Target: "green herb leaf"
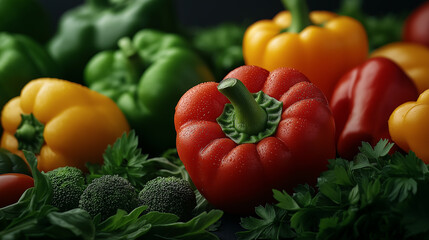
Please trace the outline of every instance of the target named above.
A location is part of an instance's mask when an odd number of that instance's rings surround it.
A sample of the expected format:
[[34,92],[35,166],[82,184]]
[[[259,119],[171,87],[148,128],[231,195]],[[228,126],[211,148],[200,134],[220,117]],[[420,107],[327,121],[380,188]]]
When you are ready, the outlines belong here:
[[360,200],[359,187],[357,184],[355,187],[353,187],[349,193],[348,198],[350,204],[353,205],[357,204],[359,201]]
[[124,210],[118,209],[117,213],[99,224],[96,223],[96,230],[97,228],[96,237],[98,239],[135,239],[144,235],[150,230],[151,226],[144,218],[140,217],[143,211],[147,209],[147,206],[142,206],[135,209],[130,213],[128,214]]
[[30,166],[34,181],[34,187],[26,190],[17,203],[5,207],[0,209],[0,225],[6,231],[15,227],[29,220],[33,220],[37,221],[38,218],[42,218],[49,213],[57,209],[51,206],[43,207],[49,203],[52,196],[52,191],[49,179],[37,169],[37,159],[34,153],[24,150],[24,155]]
[[48,178],[37,169],[37,159],[34,153],[24,150],[23,152],[25,157],[30,165],[31,170],[34,181],[34,194],[33,194],[30,206],[31,210],[35,210],[36,209],[40,206],[50,202],[50,201],[52,197],[52,191],[51,184]]
[[334,183],[326,182],[324,183],[319,185],[319,188],[320,192],[330,199],[332,201],[337,204],[341,203],[341,191],[339,186]]
[[143,166],[146,159],[147,159],[147,155],[143,155],[138,147],[138,138],[132,130],[128,135],[124,133],[121,138],[118,138],[113,145],[108,146],[103,154],[104,162],[102,166],[95,164],[87,163],[87,166],[90,173],[89,177],[89,182],[95,178],[97,178],[103,175],[118,175],[128,180],[134,186],[141,187],[145,184],[140,179],[145,175],[140,170]]
[[314,190],[313,188],[306,184],[307,185],[300,185],[294,189],[295,191],[295,192],[292,197],[296,201],[298,205],[302,207],[306,207],[310,205],[312,203],[311,201],[315,191]]
[[108,146],[103,155],[104,161],[103,165],[87,163],[87,166],[90,173],[88,177],[88,182],[103,175],[118,175],[126,179],[135,187],[139,190],[141,190],[146,182],[159,176],[167,177],[170,176],[174,176],[179,177],[191,182],[190,178],[179,158],[175,156],[174,150],[170,150],[165,153],[165,157],[159,157],[148,159],[148,154],[142,154],[141,148],[138,148],[138,138],[133,130],[128,133],[128,136],[125,132],[121,137],[116,140],[114,144]]
[[90,215],[85,211],[81,209],[77,208],[64,212],[52,212],[46,216],[50,224],[48,227],[50,232],[53,237],[58,237],[54,235],[60,234],[65,239],[67,238],[65,233],[69,233],[69,239],[78,238],[87,240],[93,239],[95,234],[95,227],[93,223]]
[[196,206],[193,211],[193,215],[195,216],[200,214],[205,211],[208,211],[214,209],[214,208],[202,195],[196,188],[194,191],[196,198]]
[[354,180],[352,174],[353,162],[351,162],[345,159],[339,158],[335,159],[333,159],[329,160],[329,164],[328,166],[330,170],[322,173],[321,176],[318,181],[318,185],[319,185],[324,182],[333,182],[339,185],[346,186],[353,186],[354,184]]
[[409,195],[409,193],[416,194],[418,185],[416,181],[414,179],[410,178],[396,178],[388,181],[387,180],[386,192],[390,201],[396,201],[396,200],[400,202],[404,201]]
[[420,159],[415,155],[415,153],[410,151],[406,156],[401,154],[397,153],[392,156],[391,164],[385,166],[383,170],[387,175],[393,176],[404,177],[411,176],[416,179],[423,180],[429,172],[427,165]]
[[1,239],[26,239],[34,237],[43,237],[51,239],[93,239],[94,235],[94,226],[91,218],[88,213],[80,209],[75,209],[65,212],[58,212],[58,209],[48,204],[52,196],[52,190],[49,179],[37,169],[37,159],[33,152],[24,151],[25,156],[30,165],[34,181],[34,187],[29,189],[23,194],[18,202],[1,209],[0,210],[0,224],[1,228],[0,233]]
[[[358,154],[350,161],[340,158],[329,160],[328,170],[322,173],[318,180],[316,194],[312,193],[309,187],[298,187],[292,196],[283,191],[273,190],[277,205],[288,212],[284,217],[282,225],[277,225],[276,231],[282,231],[293,232],[295,239],[426,239],[429,234],[429,204],[429,176],[428,165],[424,164],[412,151],[405,156],[400,152],[388,155],[393,145],[386,140],[382,140],[373,147],[367,143],[363,143]],[[255,239],[264,238],[265,228],[269,228],[274,215],[279,215],[278,211],[262,213],[261,208],[255,212],[260,218],[241,219],[242,226],[249,229],[242,239]],[[277,239],[273,234],[271,239]]]
[[300,207],[296,201],[285,191],[281,192],[277,190],[273,190],[275,200],[276,199],[279,203],[276,205],[279,207],[286,210],[290,211],[294,211],[300,209]]
[[147,207],[146,206],[142,206],[135,209],[130,213],[129,214],[125,211],[121,209],[118,209],[117,213],[114,215],[108,218],[101,223],[97,225],[97,229],[102,232],[104,231],[108,232],[111,231],[115,231],[122,228],[127,226],[128,224],[135,223],[143,212],[143,211],[147,209]]
[[286,210],[267,204],[265,207],[259,206],[255,208],[256,214],[262,219],[258,219],[253,217],[241,218],[241,225],[246,231],[235,233],[239,240],[258,239],[279,239],[290,238],[295,236],[294,232],[288,227],[288,223],[286,222],[288,213]]
[[394,145],[393,143],[389,143],[388,139],[383,139],[378,142],[374,148],[368,143],[366,142],[362,142],[362,146],[360,147],[359,148],[360,152],[368,157],[368,158],[377,159],[379,158],[387,155],[393,146]]
[[205,240],[218,239],[218,237],[207,230],[209,227],[219,221],[223,214],[222,210],[212,210],[208,212],[204,212],[197,216],[186,222],[178,222],[152,225],[152,227],[145,239],[186,239]]

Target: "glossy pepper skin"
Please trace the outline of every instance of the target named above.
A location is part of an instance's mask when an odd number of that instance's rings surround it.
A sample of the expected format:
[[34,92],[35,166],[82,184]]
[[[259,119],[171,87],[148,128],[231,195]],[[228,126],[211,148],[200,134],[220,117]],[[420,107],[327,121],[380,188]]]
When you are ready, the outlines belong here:
[[429,89],[421,93],[417,101],[413,101],[407,102],[397,107],[390,116],[388,123],[390,135],[391,135],[394,142],[402,149],[406,151],[412,151],[427,164],[429,164],[429,151],[428,147],[429,139]]
[[86,64],[92,56],[99,52],[104,50],[115,49],[118,40],[126,36],[131,37],[138,31],[142,29],[149,28],[157,29],[165,31],[176,31],[176,20],[172,0],[134,0],[122,1],[100,0],[86,0],[83,4],[72,9],[66,12],[60,20],[58,29],[48,45],[48,51],[59,64],[63,71],[65,79],[80,83],[83,83],[83,71]]
[[342,157],[351,160],[358,152],[363,140],[375,146],[380,139],[391,139],[389,134],[388,123],[388,119],[395,108],[405,102],[417,99],[418,95],[417,90],[413,82],[397,64],[386,58],[379,57],[370,59],[345,74],[339,81],[334,91],[330,104],[335,119],[336,129],[337,152]]
[[419,93],[421,93],[427,89],[429,89],[429,48],[423,46],[415,43],[403,42],[394,42],[396,43],[391,43],[375,50],[371,53],[370,57],[383,57],[391,59],[401,67],[414,82],[418,89]]
[[58,77],[59,75],[56,64],[43,47],[33,40],[23,35],[6,33],[0,33],[0,108],[2,108],[5,103],[12,98],[19,95],[21,90],[25,85],[28,82],[33,79],[43,77]]
[[[196,187],[211,204],[228,212],[239,213],[253,212],[255,206],[271,200],[273,188],[290,190],[300,183],[315,184],[317,176],[326,168],[328,159],[335,157],[334,120],[324,94],[301,73],[296,70],[288,68],[280,68],[270,72],[257,66],[242,66],[230,72],[220,84],[213,82],[202,83],[187,91],[177,104],[174,120],[177,133],[177,151]],[[249,136],[258,136],[272,126],[269,122],[275,118],[251,115],[256,111],[244,111],[235,105],[232,111],[235,116],[231,121],[235,126],[223,131],[218,119],[230,101],[218,89],[232,79],[236,79],[244,84],[246,91],[253,93],[260,91],[280,102],[278,123],[273,125],[277,128],[271,135],[259,138],[255,141],[236,142],[237,138],[230,138],[230,129],[246,137],[248,126],[257,126]],[[234,95],[239,97],[230,102],[241,101],[243,95]],[[243,114],[248,117],[236,117]],[[243,118],[249,122],[243,123]]]
[[90,88],[111,98],[116,102],[127,118],[131,126],[136,132],[139,137],[139,142],[146,153],[158,154],[168,149],[175,148],[174,109],[181,96],[190,88],[204,81],[214,81],[214,78],[206,65],[191,48],[185,40],[177,35],[153,30],[146,29],[137,33],[132,40],[128,38],[124,38],[119,41],[120,50],[112,51],[106,51],[99,53],[91,59],[85,70],[85,82]]
[[12,99],[4,107],[1,114],[1,121],[4,131],[1,140],[1,147],[19,155],[23,156],[20,150],[24,149],[34,152],[38,155],[38,167],[40,171],[49,171],[62,166],[73,166],[85,170],[85,163],[89,162],[101,164],[103,160],[102,155],[106,147],[111,144],[126,131],[129,131],[129,126],[123,114],[112,100],[81,85],[64,80],[41,78],[29,82],[23,89],[20,96]]
[[0,32],[6,32],[26,35],[43,45],[50,38],[52,33],[51,20],[47,13],[38,0],[0,0]]
[[402,36],[402,40],[406,42],[412,42],[416,43],[421,44],[429,48],[429,1],[425,1],[410,14],[407,18],[404,24]]
[[296,68],[307,76],[309,80],[321,89],[329,100],[336,82],[347,71],[366,60],[368,53],[368,43],[367,36],[363,27],[358,21],[346,16],[338,16],[332,12],[316,11],[309,13],[303,0],[283,0],[284,5],[291,11],[283,11],[279,13],[271,20],[261,20],[254,23],[246,30],[243,40],[243,52],[245,63],[249,65],[256,65],[271,71],[280,67],[289,67]]

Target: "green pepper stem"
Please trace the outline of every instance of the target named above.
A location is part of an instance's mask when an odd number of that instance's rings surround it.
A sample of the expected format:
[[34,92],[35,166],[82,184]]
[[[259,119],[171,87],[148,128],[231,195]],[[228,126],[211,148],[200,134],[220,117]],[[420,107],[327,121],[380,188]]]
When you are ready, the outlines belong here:
[[22,114],[21,116],[22,120],[15,133],[15,136],[18,141],[18,150],[27,150],[37,154],[39,153],[44,143],[43,130],[44,132],[44,125],[35,118],[33,114]]
[[31,141],[36,135],[36,131],[35,127],[31,124],[27,122],[28,123],[24,123],[16,132],[16,136],[17,136],[21,139],[27,141]]
[[292,18],[291,25],[285,30],[286,32],[297,33],[301,32],[304,29],[308,26],[312,24],[310,19],[309,16],[309,12],[308,7],[306,3],[306,0],[282,0],[282,2],[285,8],[289,10],[292,16]]
[[137,50],[136,49],[133,45],[132,40],[128,37],[123,37],[118,41],[118,45],[121,51],[129,58],[134,56],[137,54]]
[[234,126],[237,131],[249,134],[256,134],[262,131],[266,128],[267,118],[267,114],[263,108],[256,102],[253,96],[244,85],[241,81],[233,78],[228,78],[221,81],[218,86],[218,90],[225,96],[229,99],[231,103],[234,108],[235,114]]

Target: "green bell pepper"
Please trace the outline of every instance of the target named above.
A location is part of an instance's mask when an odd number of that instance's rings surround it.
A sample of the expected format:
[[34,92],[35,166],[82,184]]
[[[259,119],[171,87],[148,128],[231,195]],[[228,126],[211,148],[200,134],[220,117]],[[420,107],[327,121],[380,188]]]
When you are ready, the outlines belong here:
[[21,34],[29,36],[40,43],[46,43],[51,36],[52,30],[51,23],[52,25],[51,19],[41,4],[36,0],[0,0],[0,32],[8,32]]
[[133,129],[135,129],[144,152],[158,154],[169,148],[175,148],[174,114],[176,105],[182,95],[190,88],[202,82],[215,80],[211,72],[204,62],[192,49],[189,43],[178,35],[150,29],[144,29],[137,33],[132,40],[126,37],[121,39],[118,43],[120,49],[115,51],[103,51],[94,56],[89,62],[85,70],[85,82],[90,88],[103,94],[113,99],[124,113]]
[[242,40],[248,24],[230,23],[221,23],[221,24],[206,28],[190,29],[191,41],[193,45],[208,64],[218,81],[222,80],[224,76],[237,67],[244,65],[244,62],[242,48]]
[[11,173],[18,173],[25,174],[31,176],[32,176],[29,167],[26,162],[22,158],[17,155],[12,153],[5,149],[0,148],[0,174]]
[[3,105],[12,98],[19,95],[24,85],[31,80],[41,77],[58,77],[60,76],[57,70],[57,65],[42,46],[27,36],[2,32],[0,35],[0,109],[3,108]]
[[118,40],[122,37],[134,35],[138,31],[145,28],[150,28],[159,29],[165,31],[175,31],[177,22],[175,16],[172,0],[86,0],[86,2],[66,12],[59,21],[59,26],[58,30],[48,45],[48,50],[53,57],[59,64],[63,71],[65,79],[76,82],[82,83],[83,77],[83,71],[85,66],[91,57],[100,51],[114,49]]

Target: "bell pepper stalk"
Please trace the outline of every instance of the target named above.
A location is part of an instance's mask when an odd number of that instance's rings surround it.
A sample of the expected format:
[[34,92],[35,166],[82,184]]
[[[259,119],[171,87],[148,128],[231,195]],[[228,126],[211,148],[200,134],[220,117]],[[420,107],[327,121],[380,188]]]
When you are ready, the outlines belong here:
[[117,138],[130,129],[125,117],[121,111],[113,101],[107,97],[78,84],[63,80],[49,78],[41,78],[30,81],[22,90],[21,95],[10,100],[4,107],[1,113],[1,122],[4,129],[1,139],[1,147],[25,159],[22,150],[28,150],[38,155],[38,170],[47,172],[56,168],[66,166],[74,166],[86,172],[86,162],[102,164],[103,160],[103,154],[107,146],[114,143]]
[[275,132],[281,117],[282,103],[260,91],[254,96],[249,92],[242,82],[234,78],[227,78],[220,82],[217,89],[225,96],[226,96],[232,104],[226,104],[222,115],[216,119],[225,134],[235,142],[238,144],[247,143],[255,143],[266,137],[270,136]]
[[139,31],[143,29],[155,29],[168,32],[177,32],[178,28],[177,20],[172,0],[150,0],[128,1],[96,0],[85,0],[82,4],[65,12],[59,20],[57,31],[48,43],[47,47],[48,51],[61,68],[65,79],[79,83],[83,82],[84,69],[88,61],[98,52],[113,49],[117,46],[118,40],[123,37],[131,37]]
[[402,68],[413,81],[416,86],[417,86],[419,94],[423,92],[427,89],[429,89],[429,48],[422,45],[416,43],[406,42],[394,42],[381,47],[373,51],[370,55],[370,57],[383,57],[388,58],[392,60]]
[[395,108],[405,102],[417,99],[418,95],[417,89],[413,82],[397,64],[386,58],[378,57],[369,59],[364,63],[352,69],[343,76],[339,81],[334,91],[330,104],[335,119],[336,129],[337,152],[342,157],[351,160],[358,152],[362,142],[367,142],[374,146],[382,139],[387,139],[392,140],[389,134],[388,119]]
[[429,141],[429,130],[428,126],[429,118],[429,90],[426,90],[418,97],[417,101],[411,101],[404,103],[396,108],[391,115],[388,121],[389,132],[394,142],[402,149],[407,152],[411,151],[415,153],[424,163],[429,164],[429,151],[428,147]]
[[283,32],[295,33],[299,33],[307,27],[311,25],[312,25],[312,23],[309,16],[309,11],[306,2],[301,0],[282,0],[282,2],[285,7],[285,8],[289,10],[292,16],[292,18],[291,23],[289,27],[283,30]]
[[272,189],[281,189],[290,191],[299,184],[307,183],[314,185],[318,176],[327,167],[328,159],[335,157],[335,128],[334,119],[324,94],[299,71],[289,68],[281,68],[271,71],[255,66],[244,65],[231,71],[220,83],[208,82],[197,85],[186,92],[177,103],[174,119],[177,134],[176,145],[179,156],[195,185],[205,198],[216,207],[231,213],[249,213],[254,211],[254,207],[272,200]]
[[182,95],[190,88],[202,82],[215,80],[209,68],[193,50],[187,41],[178,35],[146,29],[139,32],[132,38],[121,38],[118,43],[120,49],[100,52],[92,58],[85,69],[85,83],[92,89],[109,97],[114,100],[125,115],[129,123],[139,137],[139,143],[146,153],[156,155],[160,154],[170,148],[175,148],[174,110],[177,103]]
[[44,139],[43,134],[45,126],[35,118],[33,114],[21,114],[21,122],[16,131],[14,135],[18,142],[18,150],[25,150],[30,151],[36,154],[40,154],[40,150],[44,143]]
[[336,83],[345,72],[363,62],[367,59],[368,51],[368,42],[365,30],[361,23],[354,19],[346,16],[339,16],[333,12],[323,11],[313,11],[309,13],[305,0],[283,0],[282,2],[289,11],[281,11],[271,20],[260,20],[254,23],[247,28],[243,38],[243,57],[246,65],[256,65],[271,71],[280,67],[288,67],[295,68],[307,76],[312,83],[319,87],[329,101]]
[[411,13],[406,19],[403,27],[402,40],[405,42],[411,42],[420,44],[429,47],[429,1],[425,1],[419,6],[414,10]]

